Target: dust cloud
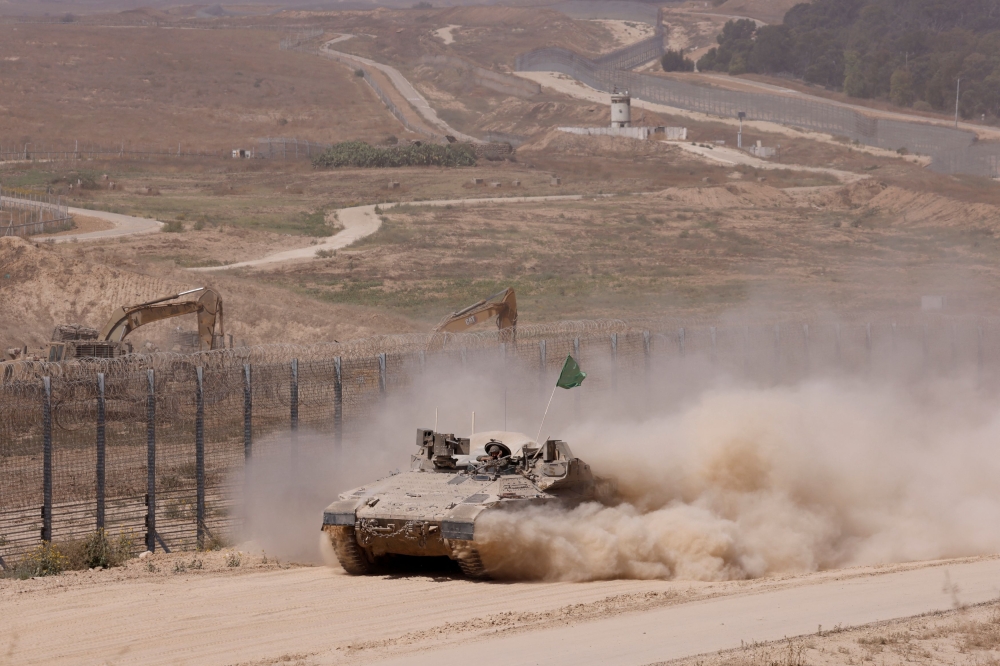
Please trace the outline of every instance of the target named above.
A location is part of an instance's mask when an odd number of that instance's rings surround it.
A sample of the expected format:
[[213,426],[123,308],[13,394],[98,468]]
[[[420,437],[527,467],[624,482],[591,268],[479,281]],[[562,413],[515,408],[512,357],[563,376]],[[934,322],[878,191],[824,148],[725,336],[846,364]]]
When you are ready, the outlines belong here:
[[[584,580],[617,578],[723,580],[860,565],[976,555],[1000,551],[1000,415],[993,392],[979,388],[973,379],[928,377],[921,381],[843,377],[817,378],[790,385],[763,387],[724,377],[709,377],[697,363],[689,376],[677,369],[663,373],[663,381],[613,393],[600,385],[601,367],[590,363],[591,376],[582,388],[557,392],[542,435],[563,438],[598,475],[616,480],[621,502],[485,514],[476,523],[485,566],[499,579]],[[537,431],[549,391],[540,391],[538,372],[521,374],[487,363],[477,367],[428,368],[408,390],[399,389],[361,423],[355,422],[338,450],[328,434],[299,432],[294,444],[287,434],[255,446],[254,462],[246,476],[245,537],[270,554],[302,562],[323,562],[317,543],[323,508],[341,492],[408,468],[416,427],[427,427],[468,437],[474,410],[478,430]]]
[[976,389],[973,382],[935,380],[916,386],[876,385],[843,379],[808,382],[787,388],[710,388],[666,413],[629,421],[585,421],[564,430],[577,455],[591,463],[595,472],[616,479],[623,501],[614,507],[590,503],[569,509],[535,508],[519,512],[486,514],[477,522],[484,561],[495,577],[513,579],[582,580],[623,578],[740,579],[787,572],[805,572],[838,567],[983,554],[1000,551],[1000,450],[1000,415],[993,401]]

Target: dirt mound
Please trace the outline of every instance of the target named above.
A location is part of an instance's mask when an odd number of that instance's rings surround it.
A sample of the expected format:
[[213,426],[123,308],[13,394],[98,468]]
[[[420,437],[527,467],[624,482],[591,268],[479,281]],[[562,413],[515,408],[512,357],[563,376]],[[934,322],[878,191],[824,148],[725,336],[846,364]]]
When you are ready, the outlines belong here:
[[798,205],[835,210],[857,210],[896,218],[896,222],[911,225],[929,225],[937,227],[960,227],[968,229],[974,227],[995,227],[1000,211],[997,206],[985,203],[971,203],[929,192],[912,190],[890,185],[874,179],[867,179],[842,187],[803,188],[792,194]]
[[600,155],[627,156],[641,156],[662,155],[674,152],[681,158],[680,152],[674,147],[663,142],[652,140],[642,140],[623,137],[578,135],[556,130],[552,130],[517,148],[519,153],[525,154],[538,153],[557,153],[569,155],[595,156]]
[[[0,238],[0,301],[5,315],[0,319],[0,348],[27,345],[33,349],[47,341],[55,324],[77,323],[100,329],[114,308],[201,286],[214,286],[222,295],[225,303],[226,333],[233,335],[237,343],[255,344],[283,342],[301,344],[320,341],[341,340],[381,333],[414,331],[419,328],[402,317],[377,313],[363,308],[322,303],[283,289],[236,276],[192,274],[182,269],[169,269],[159,276],[144,275],[140,266],[124,268],[86,259],[82,246],[36,244],[17,238]],[[130,337],[136,347],[149,341],[161,349],[169,349],[171,330],[179,326],[184,330],[195,330],[194,318],[184,317],[165,321],[142,328]]]
[[656,194],[654,197],[686,206],[711,209],[758,207],[774,207],[789,206],[791,198],[780,189],[764,185],[742,184],[731,184],[721,187],[671,188]]

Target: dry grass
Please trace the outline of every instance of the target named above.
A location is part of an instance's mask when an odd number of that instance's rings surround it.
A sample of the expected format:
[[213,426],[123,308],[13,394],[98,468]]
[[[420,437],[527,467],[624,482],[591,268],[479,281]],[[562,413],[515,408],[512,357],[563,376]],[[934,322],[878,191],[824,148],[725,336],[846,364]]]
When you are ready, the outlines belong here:
[[856,628],[837,627],[833,631],[820,629],[816,634],[770,643],[752,643],[735,650],[669,662],[674,666],[860,666],[867,664],[892,664],[903,663],[924,665],[953,664],[992,666],[1000,663],[1000,605],[995,602],[980,606],[878,623]]
[[1,144],[32,141],[42,143],[73,142],[118,145],[123,141],[135,147],[148,146],[211,150],[251,147],[255,136],[291,136],[325,143],[354,138],[380,139],[389,133],[400,135],[402,129],[367,85],[347,68],[315,56],[277,48],[282,33],[271,30],[225,30],[169,29],[150,27],[104,28],[81,24],[0,24],[0,111],[5,119]]
[[648,196],[624,196],[578,201],[448,208],[409,206],[388,210],[380,232],[335,256],[287,269],[272,279],[319,299],[390,309],[425,321],[505,286],[516,287],[523,321],[646,315],[667,310],[677,314],[714,315],[766,299],[770,308],[791,311],[883,312],[914,308],[922,293],[948,293],[955,307],[987,312],[1000,306],[990,294],[1000,283],[1000,274],[994,268],[1000,255],[995,206],[962,206],[953,201],[870,184],[814,190],[780,189],[741,178],[720,186],[675,188]]

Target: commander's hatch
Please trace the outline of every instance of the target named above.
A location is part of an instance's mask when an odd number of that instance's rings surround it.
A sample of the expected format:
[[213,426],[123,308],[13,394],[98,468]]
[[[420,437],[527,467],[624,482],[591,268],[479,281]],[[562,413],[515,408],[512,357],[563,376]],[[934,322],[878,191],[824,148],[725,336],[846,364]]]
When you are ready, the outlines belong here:
[[549,439],[541,447],[540,454],[538,444],[529,445],[525,445],[523,450],[528,460],[538,458],[547,463],[558,461],[568,461],[574,458],[573,454],[567,443],[561,440]]

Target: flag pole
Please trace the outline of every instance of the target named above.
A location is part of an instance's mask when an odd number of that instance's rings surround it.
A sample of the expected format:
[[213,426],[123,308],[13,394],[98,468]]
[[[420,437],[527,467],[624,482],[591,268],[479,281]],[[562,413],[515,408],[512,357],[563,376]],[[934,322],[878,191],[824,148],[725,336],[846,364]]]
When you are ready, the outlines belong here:
[[555,392],[559,385],[555,385],[553,389],[552,393],[548,402],[541,422],[536,437],[536,443],[540,444],[539,439],[546,416],[552,401],[554,397]]

